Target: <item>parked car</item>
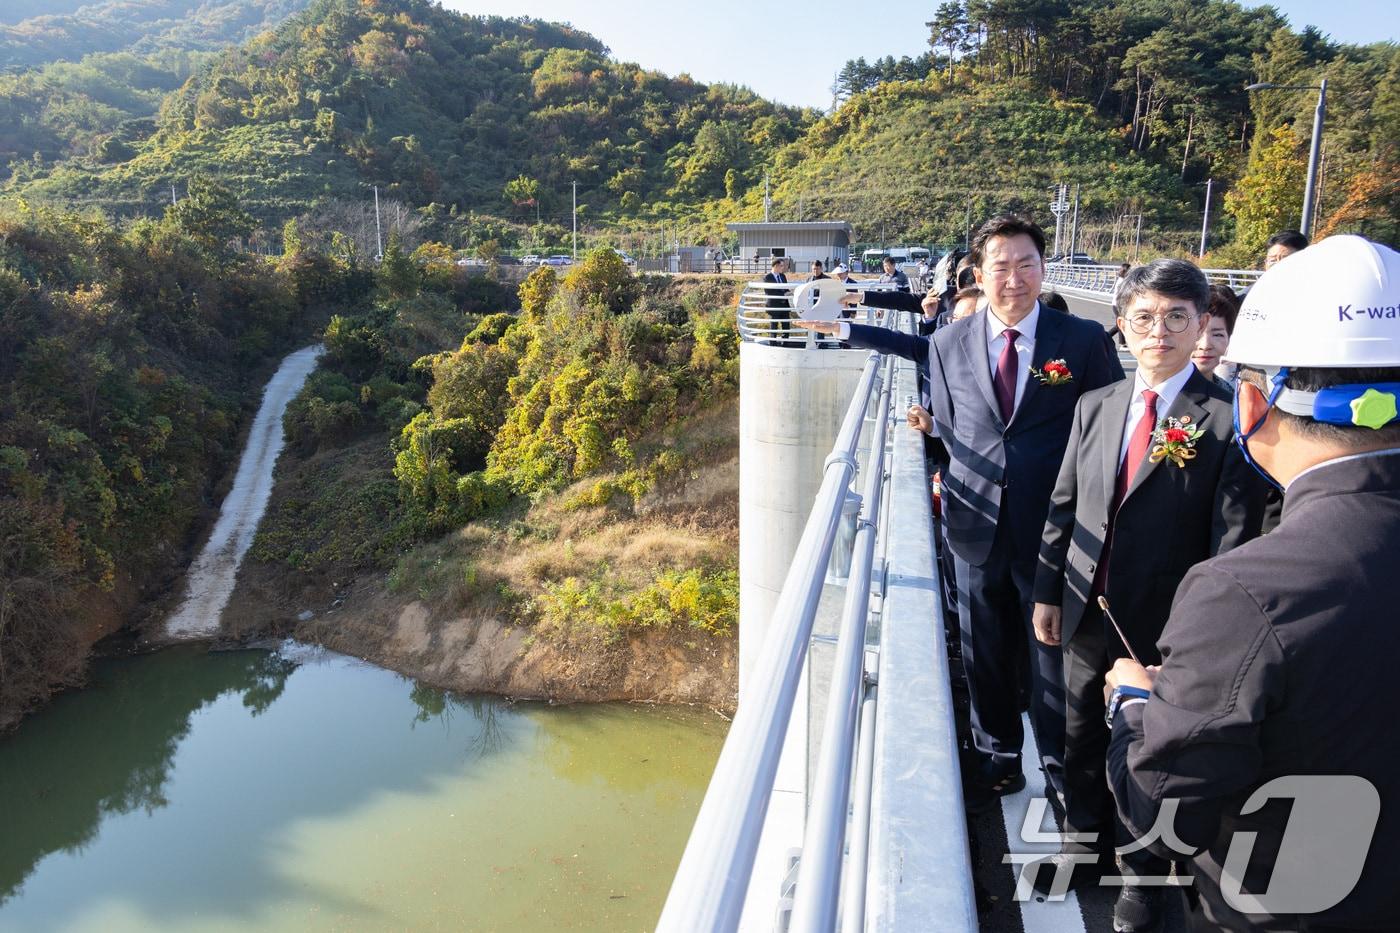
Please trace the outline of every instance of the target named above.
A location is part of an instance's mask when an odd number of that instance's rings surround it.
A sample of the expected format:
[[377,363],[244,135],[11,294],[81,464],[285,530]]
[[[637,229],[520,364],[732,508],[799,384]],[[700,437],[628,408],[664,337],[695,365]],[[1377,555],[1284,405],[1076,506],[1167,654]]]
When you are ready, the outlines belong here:
[[1066,257],[1064,261],[1071,264],[1100,265],[1099,261],[1091,257],[1085,253],[1074,253]]
[[615,248],[611,248],[614,252],[618,254],[624,263],[629,268],[635,268],[637,264],[635,259],[623,251]]
[[541,264],[542,260],[540,256],[532,254],[522,257],[521,262],[523,266],[537,266]]
[[541,265],[556,267],[565,267],[573,265],[573,260],[571,256],[559,254],[561,255],[552,255],[542,260]]

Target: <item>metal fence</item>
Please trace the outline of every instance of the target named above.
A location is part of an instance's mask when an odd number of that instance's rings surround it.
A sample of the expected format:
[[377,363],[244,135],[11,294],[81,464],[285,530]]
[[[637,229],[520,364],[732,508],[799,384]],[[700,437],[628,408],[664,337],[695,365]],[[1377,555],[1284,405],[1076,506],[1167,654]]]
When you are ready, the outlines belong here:
[[[1046,267],[1045,283],[1059,287],[1065,287],[1106,294],[1112,294],[1118,274],[1118,265],[1097,265],[1062,263],[1049,263]],[[1202,269],[1211,284],[1223,284],[1238,292],[1248,288],[1263,274],[1257,270],[1236,270]]]
[[[918,396],[914,364],[872,353],[865,365],[824,469],[823,480],[788,571],[752,679],[734,718],[657,928],[661,931],[733,931],[739,924],[828,569],[847,501],[856,496],[859,508],[829,696],[790,912],[775,919],[775,929],[794,931],[925,931],[974,931],[977,925],[961,787],[931,510],[922,439],[902,426],[902,413]],[[778,287],[755,283],[746,288],[738,315],[743,340],[786,345],[792,333],[775,329],[768,304]],[[863,435],[867,440],[869,463],[859,496],[852,490]],[[841,352],[808,336],[790,344],[819,352]],[[886,314],[886,326],[912,327],[912,315]]]
[[[794,307],[795,293],[803,282],[776,283],[749,282],[741,293],[737,315],[737,325],[742,340],[810,348],[839,345],[836,339],[793,327],[789,321],[802,318],[802,309]],[[879,323],[891,313],[858,305],[850,308],[851,320],[861,323]],[[870,282],[852,282],[845,287],[848,294],[870,291],[880,292],[896,290],[893,285]],[[896,318],[910,315],[894,313]]]

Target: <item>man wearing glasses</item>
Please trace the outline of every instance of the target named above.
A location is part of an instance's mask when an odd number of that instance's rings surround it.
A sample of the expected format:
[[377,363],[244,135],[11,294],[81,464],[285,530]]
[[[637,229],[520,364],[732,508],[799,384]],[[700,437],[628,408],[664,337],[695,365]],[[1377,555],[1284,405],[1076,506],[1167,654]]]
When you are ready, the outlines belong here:
[[[1070,437],[1046,521],[1035,584],[1033,621],[1037,638],[1046,645],[1062,645],[1067,707],[1065,746],[1065,834],[1097,834],[1096,841],[1069,842],[1038,871],[1037,888],[1049,890],[1055,867],[1073,868],[1071,887],[1094,882],[1114,866],[1113,847],[1132,841],[1117,819],[1105,777],[1105,757],[1110,734],[1105,722],[1104,679],[1116,659],[1134,655],[1147,665],[1162,663],[1156,648],[1178,585],[1191,566],[1259,535],[1265,489],[1233,443],[1232,391],[1201,375],[1190,357],[1210,317],[1208,280],[1193,263],[1165,258],[1131,270],[1122,280],[1118,326],[1138,364],[1136,378],[1085,394],[1077,404]],[[1161,915],[1162,888],[1130,882],[1169,874],[1166,861],[1143,851],[1123,854],[1126,879],[1115,910],[1116,931],[1152,929]],[[1123,632],[1122,640],[1096,603],[1102,595]]]

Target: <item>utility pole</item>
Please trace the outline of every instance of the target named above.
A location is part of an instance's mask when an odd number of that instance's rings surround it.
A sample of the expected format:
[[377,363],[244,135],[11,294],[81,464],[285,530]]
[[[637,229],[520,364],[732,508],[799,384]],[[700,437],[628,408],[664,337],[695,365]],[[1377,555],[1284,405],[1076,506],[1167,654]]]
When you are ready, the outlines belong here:
[[172,206],[177,205],[178,201],[177,199],[175,186],[173,182],[172,182],[170,187],[171,191]]
[[376,233],[377,252],[376,261],[382,261],[384,249],[383,246],[381,221],[380,216],[380,202],[377,186],[374,187]]
[[1077,251],[1077,239],[1079,215],[1080,183],[1076,183],[1073,208],[1073,216],[1071,230],[1069,254],[1072,257]]
[[1055,186],[1055,195],[1050,204],[1050,209],[1056,220],[1053,252],[1056,256],[1062,254],[1060,249],[1064,215],[1068,212],[1069,208],[1067,199],[1068,187],[1065,183],[1060,183]]
[[763,200],[764,212],[764,222],[768,224],[771,201],[769,193],[769,174],[765,170],[764,187],[764,196]]
[[1207,247],[1208,229],[1210,213],[1210,204],[1213,182],[1213,178],[1208,178],[1206,189],[1203,221],[1198,259],[1203,258]]
[[1319,164],[1320,145],[1326,110],[1326,101],[1327,79],[1323,78],[1320,83],[1318,101],[1315,109],[1309,153],[1308,174],[1306,182],[1301,218],[1302,226],[1301,233],[1307,237],[1311,237],[1313,230],[1313,220],[1315,197],[1317,187]]
[[1142,213],[1137,214],[1137,220],[1134,246],[1133,261],[1136,265],[1139,260],[1139,255],[1140,239],[1142,223]]
[[970,248],[970,227],[972,204],[972,197],[969,193],[965,216],[965,248]]
[[572,184],[572,252],[572,257],[575,262],[577,261],[577,183],[575,180]]

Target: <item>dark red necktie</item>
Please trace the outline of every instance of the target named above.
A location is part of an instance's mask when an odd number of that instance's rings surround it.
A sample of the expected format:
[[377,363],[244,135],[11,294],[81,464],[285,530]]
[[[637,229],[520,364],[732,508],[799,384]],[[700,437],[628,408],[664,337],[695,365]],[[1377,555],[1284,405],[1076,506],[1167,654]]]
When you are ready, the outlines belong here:
[[1000,356],[994,378],[994,390],[1003,423],[1009,423],[1014,412],[1018,369],[1018,354],[1015,344],[1020,335],[1015,329],[1008,329],[1003,332],[1006,341]]
[[1108,565],[1112,544],[1116,513],[1126,496],[1132,481],[1146,459],[1157,421],[1156,408],[1159,396],[1149,388],[1142,393],[1146,406],[1142,416],[1133,429],[1126,454],[1117,474],[1114,497],[1109,512],[1109,526],[1103,551],[1095,573],[1093,593],[1098,596],[1105,592]]

